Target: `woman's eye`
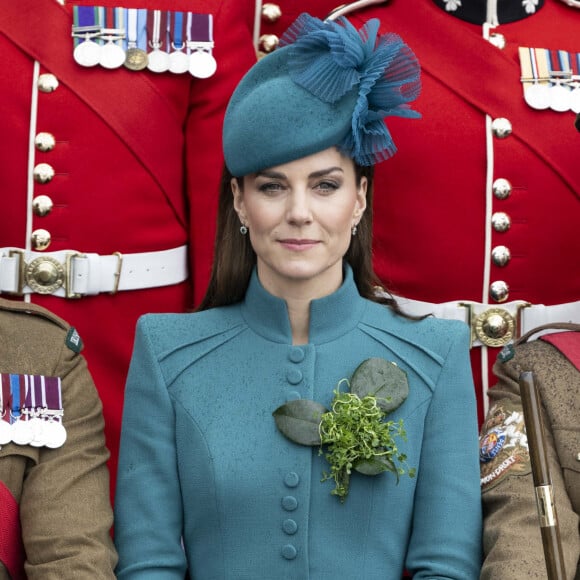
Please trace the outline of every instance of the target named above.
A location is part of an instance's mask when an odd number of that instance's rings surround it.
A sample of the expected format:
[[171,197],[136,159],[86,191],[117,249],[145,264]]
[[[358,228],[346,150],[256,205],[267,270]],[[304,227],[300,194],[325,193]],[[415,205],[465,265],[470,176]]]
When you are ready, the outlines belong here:
[[283,190],[282,184],[274,182],[269,182],[258,185],[258,191],[267,194],[272,194],[277,193]]
[[341,186],[337,183],[333,181],[325,181],[318,183],[314,188],[324,193],[330,193],[336,190]]

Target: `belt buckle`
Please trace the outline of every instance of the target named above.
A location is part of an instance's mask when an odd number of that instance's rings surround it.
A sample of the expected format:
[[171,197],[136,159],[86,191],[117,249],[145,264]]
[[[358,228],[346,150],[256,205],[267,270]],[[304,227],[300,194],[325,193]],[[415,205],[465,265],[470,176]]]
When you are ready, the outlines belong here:
[[30,287],[32,291],[41,294],[52,294],[65,284],[65,270],[62,264],[57,260],[51,256],[46,255],[38,257],[26,264],[24,270],[24,278],[26,285]]
[[65,260],[65,278],[64,282],[65,288],[65,294],[66,298],[77,299],[81,298],[84,294],[72,292],[73,283],[72,285],[72,262],[74,258],[86,258],[86,254],[78,252],[67,252]]
[[461,306],[467,308],[471,333],[471,347],[475,340],[479,340],[482,345],[489,347],[503,347],[514,339],[519,337],[521,333],[521,310],[531,305],[525,302],[516,305],[515,315],[509,312],[506,308],[496,307],[490,307],[478,314],[474,313],[473,304],[467,303],[460,303]]

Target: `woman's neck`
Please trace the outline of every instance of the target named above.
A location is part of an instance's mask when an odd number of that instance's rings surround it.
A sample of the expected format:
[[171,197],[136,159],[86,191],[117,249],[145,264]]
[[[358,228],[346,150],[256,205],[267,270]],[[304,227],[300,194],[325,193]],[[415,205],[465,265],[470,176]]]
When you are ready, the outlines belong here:
[[290,325],[292,334],[292,341],[293,345],[307,344],[309,341],[310,305],[311,299],[295,299],[291,298],[286,300]]
[[517,21],[533,15],[542,8],[545,0],[432,0],[439,6],[450,14],[462,20],[475,24],[482,24],[487,23],[493,26]]

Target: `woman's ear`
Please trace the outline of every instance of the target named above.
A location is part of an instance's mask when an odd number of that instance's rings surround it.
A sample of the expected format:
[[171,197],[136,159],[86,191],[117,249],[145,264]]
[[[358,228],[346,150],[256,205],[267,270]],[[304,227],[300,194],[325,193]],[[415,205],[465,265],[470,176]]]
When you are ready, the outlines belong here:
[[367,194],[368,182],[367,178],[363,176],[360,180],[360,184],[357,190],[357,194],[353,217],[356,219],[358,224],[367,206]]
[[230,182],[233,198],[233,206],[241,222],[245,224],[245,215],[243,195],[242,190],[240,189],[238,180],[236,178],[232,178]]

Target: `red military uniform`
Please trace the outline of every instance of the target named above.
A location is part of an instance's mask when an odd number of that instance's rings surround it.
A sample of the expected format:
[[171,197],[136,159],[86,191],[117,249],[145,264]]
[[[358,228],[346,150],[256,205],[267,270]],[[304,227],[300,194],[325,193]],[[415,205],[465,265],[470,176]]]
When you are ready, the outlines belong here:
[[[472,322],[474,341],[472,361],[482,412],[491,368],[499,348],[481,346],[481,340],[499,346],[517,332],[518,321],[524,330],[548,322],[580,321],[580,235],[580,170],[578,163],[580,136],[574,127],[575,113],[533,109],[524,102],[518,47],[556,49],[575,54],[580,52],[580,11],[557,0],[547,0],[537,13],[492,29],[493,41],[506,40],[502,49],[485,39],[483,25],[466,22],[429,0],[394,0],[348,13],[348,18],[357,28],[372,16],[381,19],[381,32],[397,31],[415,52],[422,66],[423,90],[413,107],[422,113],[422,119],[412,122],[395,118],[386,119],[399,151],[391,160],[377,167],[375,186],[375,269],[388,288],[395,294],[412,300],[401,300],[402,307],[415,312],[429,312]],[[277,36],[297,14],[313,3],[282,0],[279,18],[269,6],[260,32]],[[325,1],[314,4],[318,16],[324,18],[335,3]],[[473,302],[473,318],[469,317],[463,302]],[[533,305],[518,314],[518,306],[525,302]],[[275,45],[274,37],[265,37],[267,46]]]
[[[22,290],[29,299],[49,308],[78,328],[86,343],[86,357],[104,405],[107,441],[115,467],[125,380],[137,317],[149,311],[184,311],[194,303],[190,280],[195,282],[195,296],[202,296],[209,273],[213,243],[213,223],[222,164],[221,129],[224,108],[239,79],[256,60],[252,39],[254,0],[229,2],[222,0],[110,0],[73,2],[78,4],[179,11],[213,15],[213,41],[217,70],[211,78],[199,79],[191,75],[129,70],[123,66],[110,71],[100,66],[85,68],[73,61],[73,6],[52,0],[21,0],[3,3],[0,13],[0,90],[3,100],[0,187],[3,203],[0,218],[0,290],[5,297]],[[53,294],[30,293],[32,285]]]

